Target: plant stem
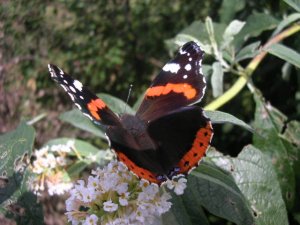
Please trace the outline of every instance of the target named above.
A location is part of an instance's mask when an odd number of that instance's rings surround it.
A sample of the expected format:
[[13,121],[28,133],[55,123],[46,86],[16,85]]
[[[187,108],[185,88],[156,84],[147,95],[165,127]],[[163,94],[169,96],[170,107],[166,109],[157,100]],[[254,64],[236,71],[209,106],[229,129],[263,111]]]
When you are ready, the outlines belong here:
[[215,110],[222,106],[228,102],[238,94],[243,88],[246,85],[249,78],[253,73],[263,59],[266,55],[267,53],[264,49],[275,43],[277,43],[288,37],[292,35],[300,30],[300,24],[297,23],[278,34],[272,38],[262,47],[262,51],[256,57],[252,59],[245,69],[244,76],[242,76],[235,82],[231,88],[227,90],[224,94],[219,97],[203,108],[206,110]]

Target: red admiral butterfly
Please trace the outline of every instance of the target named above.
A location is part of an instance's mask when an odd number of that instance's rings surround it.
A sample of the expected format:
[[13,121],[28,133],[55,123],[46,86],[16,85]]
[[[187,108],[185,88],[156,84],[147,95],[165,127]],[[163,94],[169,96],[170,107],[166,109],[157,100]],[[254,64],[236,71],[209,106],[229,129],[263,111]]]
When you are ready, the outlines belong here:
[[182,46],[175,58],[167,63],[146,91],[144,98],[140,106],[135,115],[124,114],[119,116],[112,112],[106,104],[94,94],[84,87],[80,82],[64,72],[58,67],[54,65],[48,65],[52,79],[64,88],[79,109],[94,122],[105,126],[106,133],[110,141],[111,147],[116,152],[118,159],[124,163],[130,170],[140,178],[159,184],[180,174],[187,174],[198,165],[209,146],[213,135],[213,129],[210,121],[204,114],[202,108],[191,105],[200,101],[204,94],[206,86],[206,82],[201,70],[201,64],[204,53],[198,45],[194,42],[189,42]]

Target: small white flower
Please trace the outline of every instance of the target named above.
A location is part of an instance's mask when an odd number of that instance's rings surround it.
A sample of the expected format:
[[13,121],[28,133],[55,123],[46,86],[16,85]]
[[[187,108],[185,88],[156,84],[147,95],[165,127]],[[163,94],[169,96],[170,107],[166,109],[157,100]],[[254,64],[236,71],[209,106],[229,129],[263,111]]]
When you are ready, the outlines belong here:
[[119,202],[121,206],[127,206],[128,204],[129,192],[128,192],[121,194],[121,196],[119,198]]
[[86,218],[86,219],[83,223],[83,225],[97,225],[98,217],[94,214],[91,215]]
[[183,194],[186,187],[187,179],[183,177],[179,178],[176,182],[176,180],[167,180],[167,185],[168,189],[172,190],[173,188],[174,190],[174,191],[177,195],[181,195]]
[[82,200],[84,203],[88,203],[94,201],[92,200],[96,199],[96,195],[95,190],[94,188],[83,188],[81,192],[82,196]]
[[128,188],[128,183],[123,183],[125,182],[118,184],[115,189],[119,195],[123,193],[127,192]]
[[118,209],[118,205],[112,202],[112,200],[108,200],[110,201],[107,201],[103,203],[103,209],[107,212],[113,212],[117,210]]

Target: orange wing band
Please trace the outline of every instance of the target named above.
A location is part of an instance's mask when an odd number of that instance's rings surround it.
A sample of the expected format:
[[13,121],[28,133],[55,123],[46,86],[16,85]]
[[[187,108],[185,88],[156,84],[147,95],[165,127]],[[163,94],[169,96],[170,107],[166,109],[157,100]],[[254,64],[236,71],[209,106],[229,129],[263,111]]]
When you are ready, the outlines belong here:
[[148,88],[146,92],[146,97],[155,97],[168,94],[172,91],[176,93],[182,94],[188,99],[192,99],[195,97],[196,97],[197,92],[195,88],[193,88],[190,84],[186,83],[182,83],[176,84],[169,83],[163,86],[156,86]]
[[87,107],[92,116],[97,120],[100,120],[101,119],[99,114],[98,111],[99,110],[100,110],[106,107],[106,104],[100,99],[96,99],[94,100],[90,100],[92,101],[88,103]]
[[205,154],[210,144],[211,139],[213,134],[212,129],[211,122],[208,122],[205,128],[203,128],[199,129],[194,140],[193,144],[191,148],[183,157],[180,161],[179,160],[178,166],[180,169],[179,173],[187,174],[188,173],[193,169],[198,166],[199,163]]
[[156,175],[148,170],[142,168],[138,166],[127,157],[126,155],[119,151],[115,151],[119,160],[125,164],[130,171],[134,173],[134,174],[140,178],[147,180],[152,183],[161,184],[161,181],[156,178]]

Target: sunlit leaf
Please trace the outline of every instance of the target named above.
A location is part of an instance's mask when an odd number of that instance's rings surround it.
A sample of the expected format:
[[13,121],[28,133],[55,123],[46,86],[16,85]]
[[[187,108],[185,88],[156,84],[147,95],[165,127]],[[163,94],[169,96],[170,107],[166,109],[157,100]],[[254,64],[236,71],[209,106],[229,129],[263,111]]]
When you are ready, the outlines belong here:
[[243,194],[247,201],[250,205],[255,222],[253,224],[259,225],[274,224],[288,225],[287,211],[282,196],[277,176],[272,165],[272,161],[260,151],[251,145],[247,145],[235,159],[228,156],[224,156],[220,153],[216,151],[208,151],[207,157],[207,161],[211,161],[232,175],[236,184]]
[[210,118],[213,124],[221,124],[228,123],[239,126],[251,132],[253,132],[253,128],[247,124],[243,121],[230,114],[224,112],[218,111],[205,111],[205,115],[209,118]]
[[0,195],[0,212],[8,218],[13,218],[16,223],[21,225],[34,224],[31,222],[35,220],[35,224],[43,224],[43,213],[41,205],[37,203],[37,198],[28,188],[29,172],[26,170],[32,151],[35,134],[34,129],[22,122],[15,130],[0,136],[0,156],[1,160],[0,167],[1,180]]

